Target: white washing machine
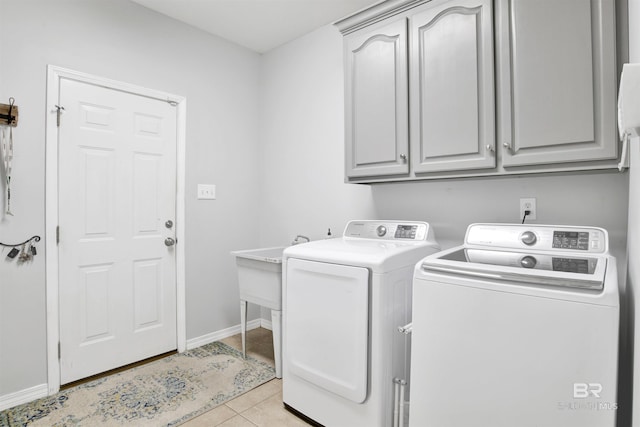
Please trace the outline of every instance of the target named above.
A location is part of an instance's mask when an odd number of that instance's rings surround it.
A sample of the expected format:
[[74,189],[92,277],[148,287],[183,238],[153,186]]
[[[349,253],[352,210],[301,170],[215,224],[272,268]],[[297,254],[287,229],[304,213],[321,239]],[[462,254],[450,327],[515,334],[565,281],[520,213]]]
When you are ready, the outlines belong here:
[[283,258],[283,401],[288,410],[326,427],[391,426],[394,414],[394,379],[408,380],[409,351],[407,338],[396,329],[410,321],[413,268],[420,259],[439,250],[430,226],[426,222],[368,221],[351,221],[347,225],[341,238],[315,241],[286,248]]
[[429,256],[416,266],[413,294],[413,313],[410,427],[614,427],[616,422],[619,309],[618,281],[615,258],[608,254],[608,233],[601,228],[532,225],[474,224],[468,227],[464,245]]

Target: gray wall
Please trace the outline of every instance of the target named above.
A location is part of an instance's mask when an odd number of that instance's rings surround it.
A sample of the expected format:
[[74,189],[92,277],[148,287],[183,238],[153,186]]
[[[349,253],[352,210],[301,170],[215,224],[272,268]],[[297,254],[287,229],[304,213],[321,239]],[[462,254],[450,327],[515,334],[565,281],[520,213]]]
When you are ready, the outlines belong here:
[[[186,256],[187,340],[239,324],[239,315],[235,265],[228,251],[234,249],[254,247],[258,244],[257,177],[258,164],[257,101],[260,56],[247,50],[170,19],[125,0],[0,0],[0,57],[1,61],[0,102],[7,103],[8,97],[13,96],[20,108],[20,124],[14,133],[15,141],[12,207],[15,217],[0,216],[0,242],[17,242],[36,234],[44,236],[45,214],[44,210],[45,178],[44,174],[46,66],[51,64],[176,94],[187,97],[186,200],[186,225]],[[0,397],[46,382],[46,350],[44,244],[43,240],[38,246],[39,254],[32,263],[20,266],[5,259],[6,251],[0,251]],[[196,201],[196,183],[217,183],[218,198],[214,201]]]
[[304,234],[315,240],[325,236],[330,227],[334,236],[340,235],[349,219],[369,219],[375,216],[371,186],[344,185],[344,111],[343,107],[344,95],[342,57],[342,37],[334,27],[327,26],[263,55],[261,73],[261,118],[260,123],[261,145],[260,195],[261,215],[261,242],[265,246],[289,243],[296,234]]
[[396,217],[408,213],[431,222],[436,232],[436,236],[444,248],[462,243],[467,225],[473,222],[492,222],[519,223],[519,197],[535,197],[537,202],[537,219],[526,223],[600,226],[608,230],[612,252],[624,261],[626,232],[628,177],[626,173],[620,173],[616,170],[611,172],[564,174],[495,178],[487,178],[381,185],[374,187],[374,198],[378,215],[382,217]]

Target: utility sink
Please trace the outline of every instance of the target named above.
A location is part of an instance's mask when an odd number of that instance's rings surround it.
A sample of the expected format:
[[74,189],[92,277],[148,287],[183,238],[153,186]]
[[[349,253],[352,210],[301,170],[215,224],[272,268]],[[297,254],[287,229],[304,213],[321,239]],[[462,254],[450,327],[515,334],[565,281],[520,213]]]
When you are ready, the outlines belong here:
[[240,299],[273,309],[277,310],[281,310],[282,302],[282,258],[285,247],[273,247],[267,248],[237,251],[231,252],[236,257],[236,261],[240,293]]
[[247,303],[249,302],[272,309],[271,313],[274,353],[276,378],[282,378],[281,345],[282,283],[282,258],[285,247],[271,247],[258,249],[235,251],[230,253],[236,257],[240,298],[242,345],[243,354],[246,358],[246,339]]

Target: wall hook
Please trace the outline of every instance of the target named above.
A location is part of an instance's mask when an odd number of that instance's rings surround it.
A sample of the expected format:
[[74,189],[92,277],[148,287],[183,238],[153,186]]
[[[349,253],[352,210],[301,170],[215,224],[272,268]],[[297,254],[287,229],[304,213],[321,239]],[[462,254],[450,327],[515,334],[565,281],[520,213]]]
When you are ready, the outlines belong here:
[[18,122],[18,108],[15,104],[15,100],[12,96],[9,99],[9,104],[0,104],[0,125],[7,125],[12,127],[16,127]]

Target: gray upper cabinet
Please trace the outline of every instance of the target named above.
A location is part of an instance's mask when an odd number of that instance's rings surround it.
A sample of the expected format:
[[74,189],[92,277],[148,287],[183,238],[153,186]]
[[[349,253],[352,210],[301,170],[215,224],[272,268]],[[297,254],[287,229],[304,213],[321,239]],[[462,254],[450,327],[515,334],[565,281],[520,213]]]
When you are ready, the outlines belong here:
[[615,56],[615,17],[614,0],[498,0],[497,5],[497,46],[499,117],[499,142],[502,153],[502,163],[504,167],[578,162],[618,158],[615,124],[615,110],[617,78]]
[[402,18],[386,24],[376,26],[348,37],[345,42],[345,72],[346,167],[346,175],[350,178],[354,177],[408,174],[409,170],[408,155],[408,91],[406,19]]
[[335,23],[345,36],[346,178],[347,182],[376,182],[603,169],[615,168],[617,164],[616,100],[617,86],[615,0],[388,0]]
[[496,167],[495,144],[493,25],[492,0],[453,0],[439,1],[433,0],[410,15],[409,42],[410,46],[411,150],[412,167],[415,174],[474,169],[491,168]]

